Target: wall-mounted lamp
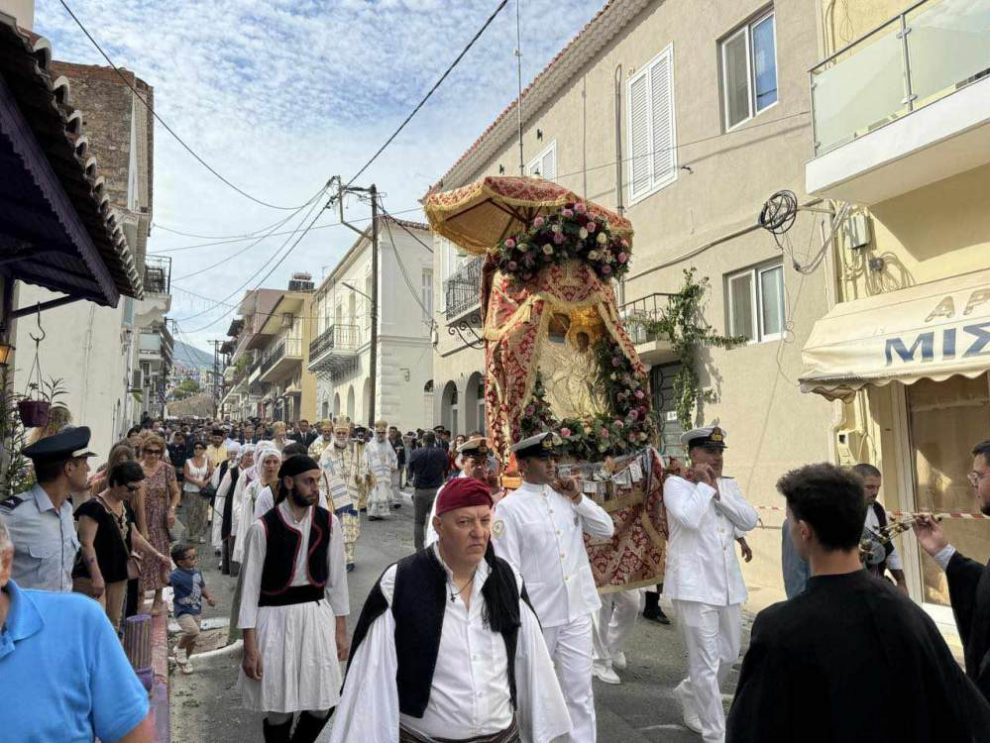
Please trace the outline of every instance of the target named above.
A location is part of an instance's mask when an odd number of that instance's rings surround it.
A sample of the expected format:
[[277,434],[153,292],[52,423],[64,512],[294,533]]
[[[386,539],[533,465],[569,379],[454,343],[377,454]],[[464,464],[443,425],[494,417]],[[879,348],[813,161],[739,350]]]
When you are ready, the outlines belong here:
[[400,368],[399,371],[403,373],[404,381],[409,382],[411,377],[411,373],[409,368]]
[[542,130],[538,128],[536,131],[536,135],[538,140],[542,141],[543,139],[543,134]]
[[500,164],[499,165],[499,174],[501,175],[505,173],[505,169],[504,165]]

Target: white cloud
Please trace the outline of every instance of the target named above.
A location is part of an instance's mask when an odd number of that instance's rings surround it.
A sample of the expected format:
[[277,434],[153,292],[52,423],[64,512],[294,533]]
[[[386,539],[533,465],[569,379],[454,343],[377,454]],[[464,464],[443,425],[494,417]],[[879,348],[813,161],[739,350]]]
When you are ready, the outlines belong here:
[[[72,8],[114,60],[154,86],[156,110],[205,160],[240,187],[264,200],[280,204],[298,204],[307,200],[333,173],[349,177],[371,156],[467,43],[498,3],[493,0],[146,0],[74,0]],[[374,182],[386,193],[385,207],[393,212],[413,207],[430,183],[436,181],[516,95],[514,5],[512,0],[418,116],[361,180],[362,185]],[[156,127],[154,222],[185,231],[210,235],[247,234],[288,214],[255,205],[220,183],[189,156],[160,125]],[[193,275],[176,283],[178,287],[219,300],[250,278],[286,239],[274,237],[245,252],[245,243],[173,253],[173,276]],[[532,79],[601,6],[603,0],[522,0],[524,83]],[[309,271],[318,280],[352,243],[354,234],[343,227],[312,231],[264,284],[282,287],[294,271]],[[56,59],[102,65],[102,58],[58,3],[38,3],[34,30],[52,40]],[[224,307],[182,322],[211,304],[176,290],[171,313],[190,342],[203,347],[207,338],[221,337],[230,319]],[[154,229],[149,244],[151,252],[201,242]],[[348,217],[361,218],[367,210],[354,204]],[[226,264],[208,271],[202,270],[229,255]],[[320,223],[336,222],[336,214],[325,213]],[[214,319],[216,324],[192,334]]]

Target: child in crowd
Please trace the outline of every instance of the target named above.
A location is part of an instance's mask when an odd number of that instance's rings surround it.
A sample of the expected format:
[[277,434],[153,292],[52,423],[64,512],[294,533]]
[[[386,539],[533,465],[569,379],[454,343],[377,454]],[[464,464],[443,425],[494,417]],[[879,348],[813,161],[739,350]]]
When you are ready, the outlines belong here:
[[170,584],[174,592],[173,609],[176,620],[183,632],[176,645],[174,658],[181,671],[186,674],[192,673],[193,669],[190,661],[199,635],[202,618],[202,600],[205,598],[210,607],[215,606],[215,600],[208,591],[201,571],[196,567],[197,553],[195,546],[185,544],[178,544],[171,549],[171,556],[177,567],[170,575]]

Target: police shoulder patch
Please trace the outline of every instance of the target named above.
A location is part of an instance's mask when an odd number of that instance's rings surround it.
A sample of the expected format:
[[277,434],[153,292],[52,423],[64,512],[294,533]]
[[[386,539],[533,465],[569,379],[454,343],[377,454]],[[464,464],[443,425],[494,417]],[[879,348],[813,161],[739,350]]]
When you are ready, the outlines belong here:
[[492,526],[492,532],[493,536],[497,538],[503,536],[505,529],[504,521],[500,519],[494,522]]
[[11,496],[0,502],[0,509],[8,511],[12,511],[27,499],[17,496]]

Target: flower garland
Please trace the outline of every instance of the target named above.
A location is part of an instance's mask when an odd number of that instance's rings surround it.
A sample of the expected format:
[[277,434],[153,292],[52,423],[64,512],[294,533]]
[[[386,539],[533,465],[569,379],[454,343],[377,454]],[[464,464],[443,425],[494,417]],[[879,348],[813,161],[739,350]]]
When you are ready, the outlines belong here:
[[601,279],[621,278],[628,270],[631,250],[629,241],[612,233],[607,220],[589,213],[583,202],[565,204],[557,213],[536,217],[525,231],[504,240],[497,246],[496,258],[499,270],[521,281],[530,281],[545,266],[562,263],[572,258],[581,260],[591,267]]
[[584,461],[599,461],[608,456],[617,456],[637,450],[656,441],[657,428],[647,389],[647,380],[635,370],[632,364],[619,347],[608,339],[602,339],[594,347],[599,370],[598,383],[604,388],[611,412],[579,418],[568,418],[558,421],[553,417],[540,374],[538,375],[532,396],[525,407],[517,430],[512,431],[517,440],[545,430],[557,430],[562,438],[562,454]]

